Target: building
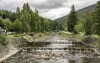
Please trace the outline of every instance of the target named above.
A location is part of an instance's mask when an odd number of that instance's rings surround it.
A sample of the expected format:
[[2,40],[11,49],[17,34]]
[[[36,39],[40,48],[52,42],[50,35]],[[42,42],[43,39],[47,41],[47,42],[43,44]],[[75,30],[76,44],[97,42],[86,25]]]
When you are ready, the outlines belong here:
[[6,34],[6,30],[5,30],[0,27],[0,35],[5,35]]

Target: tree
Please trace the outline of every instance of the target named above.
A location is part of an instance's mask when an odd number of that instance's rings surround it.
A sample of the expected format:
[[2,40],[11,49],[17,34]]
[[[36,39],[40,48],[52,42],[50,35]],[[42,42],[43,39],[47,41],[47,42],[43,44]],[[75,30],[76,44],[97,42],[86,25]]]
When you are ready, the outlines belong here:
[[2,20],[4,27],[3,27],[6,31],[10,31],[12,26],[12,22],[8,19],[2,19]]
[[13,12],[6,10],[0,10],[0,15],[3,19],[8,18],[13,22],[16,18],[16,16],[15,12]]
[[79,33],[80,32],[84,32],[84,24],[83,26],[84,22],[83,18],[80,18],[79,21],[75,27],[75,30]]
[[37,25],[37,31],[40,32],[41,32],[41,20],[38,20]]
[[93,22],[92,17],[92,12],[89,10],[87,10],[83,16],[84,20],[84,24],[83,22],[84,26],[85,35],[91,35],[92,33],[92,20]]
[[13,29],[16,33],[20,33],[22,29],[22,25],[20,21],[17,19],[16,19],[13,24]]
[[67,28],[68,31],[74,33],[76,33],[75,26],[76,25],[78,20],[77,17],[74,5],[73,5],[71,9],[71,11],[68,17]]
[[[3,19],[8,18],[12,21],[13,25],[12,24],[12,29],[10,30],[17,32],[17,33],[24,32],[29,32],[27,31],[36,32],[41,32],[48,31],[52,29],[53,30],[51,27],[53,26],[49,19],[45,19],[45,18],[39,16],[38,12],[39,11],[35,9],[34,13],[31,8],[30,10],[30,7],[28,3],[24,3],[23,8],[21,9],[18,7],[16,8],[16,12],[12,12],[7,10],[0,10],[0,15]],[[4,26],[1,20],[0,21],[0,26],[3,27],[4,27]]]
[[44,21],[44,28],[45,30],[43,31],[50,31],[50,23],[48,19],[46,18]]
[[100,35],[100,1],[98,1],[96,6],[95,13],[95,20],[94,18],[95,24],[96,34]]
[[17,7],[16,14],[16,18],[20,19],[20,15],[21,11],[20,13],[20,9],[21,8]]
[[0,19],[0,27],[2,27],[3,29],[4,25],[2,20],[4,19]]
[[0,36],[0,44],[1,44],[5,46],[6,46],[7,42],[6,39],[7,38],[1,35]]
[[22,28],[22,32],[29,32],[30,30],[30,26],[28,25],[29,24],[24,21],[21,21]]
[[21,12],[21,15],[25,15],[23,17],[25,21],[29,24],[31,23],[31,16],[32,12],[28,4],[29,3],[27,3],[23,5],[23,8]]

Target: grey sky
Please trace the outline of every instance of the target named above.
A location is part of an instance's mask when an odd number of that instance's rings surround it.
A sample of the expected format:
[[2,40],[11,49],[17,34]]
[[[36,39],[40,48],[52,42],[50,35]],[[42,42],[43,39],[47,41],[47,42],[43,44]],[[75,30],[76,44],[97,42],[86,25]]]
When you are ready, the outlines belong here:
[[63,16],[68,14],[70,10],[71,5],[73,5],[74,4],[76,8],[76,10],[78,10],[85,7],[93,4],[97,2],[99,0],[0,0],[0,9],[4,9],[14,11],[16,10],[16,7],[20,6],[18,7],[22,8],[23,4],[28,2],[31,8],[34,10],[35,8],[39,10],[39,15],[44,16],[42,17],[46,17],[52,19],[56,19]]

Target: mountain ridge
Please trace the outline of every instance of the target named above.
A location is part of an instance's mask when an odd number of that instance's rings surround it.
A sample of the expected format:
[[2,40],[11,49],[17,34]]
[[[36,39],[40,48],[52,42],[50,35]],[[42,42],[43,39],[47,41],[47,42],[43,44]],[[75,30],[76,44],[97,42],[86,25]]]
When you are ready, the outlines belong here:
[[[93,11],[95,9],[96,5],[97,4],[93,4],[93,5],[88,6],[78,10],[76,12],[78,16],[82,15],[86,10],[89,10]],[[67,21],[68,15],[64,15],[66,16],[63,16],[59,18],[54,20],[55,21],[62,23],[66,22]]]

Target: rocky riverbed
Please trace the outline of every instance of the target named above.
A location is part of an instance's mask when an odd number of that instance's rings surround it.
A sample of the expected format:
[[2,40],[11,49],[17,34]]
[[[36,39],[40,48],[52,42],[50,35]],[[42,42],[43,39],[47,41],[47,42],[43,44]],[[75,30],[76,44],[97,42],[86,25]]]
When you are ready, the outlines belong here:
[[[85,54],[80,52],[81,53],[73,53],[69,51],[61,50],[36,50],[30,51],[26,50],[22,50],[22,52],[20,52],[20,53],[16,55],[11,57],[2,63],[100,63],[100,60],[99,62],[100,58],[99,60],[94,54],[90,53]],[[44,41],[48,41],[57,42],[69,42],[62,37],[58,35],[49,35],[51,36],[47,36],[43,38],[40,38]],[[60,48],[65,48],[68,47],[73,45],[71,44],[57,44],[59,43],[55,44],[51,43],[50,45],[46,45],[45,47]],[[93,57],[91,58],[88,57]],[[86,60],[87,59],[89,60]]]

